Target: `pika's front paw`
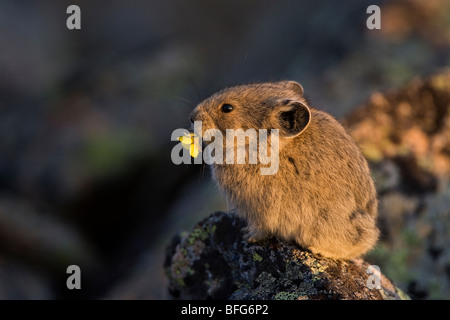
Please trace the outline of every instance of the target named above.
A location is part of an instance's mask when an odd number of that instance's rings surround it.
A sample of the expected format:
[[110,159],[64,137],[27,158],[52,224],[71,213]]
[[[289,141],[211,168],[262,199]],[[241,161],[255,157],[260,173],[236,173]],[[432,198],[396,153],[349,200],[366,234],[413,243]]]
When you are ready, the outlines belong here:
[[243,237],[247,242],[252,243],[258,242],[264,240],[267,236],[267,234],[265,232],[255,229],[249,227],[245,227],[242,229],[244,233]]

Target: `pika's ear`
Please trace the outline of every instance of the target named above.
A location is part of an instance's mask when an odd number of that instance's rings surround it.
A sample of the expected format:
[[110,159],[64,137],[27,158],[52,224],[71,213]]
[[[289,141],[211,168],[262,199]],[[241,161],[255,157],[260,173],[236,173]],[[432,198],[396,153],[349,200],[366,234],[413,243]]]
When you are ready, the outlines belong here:
[[298,136],[304,132],[310,124],[311,120],[311,112],[309,107],[304,103],[300,101],[290,101],[288,104],[281,107],[277,110],[277,116],[276,116],[280,131],[280,135],[288,138],[292,138]]
[[283,83],[285,86],[287,88],[295,92],[301,96],[303,96],[304,90],[302,86],[302,85],[295,81],[283,81]]

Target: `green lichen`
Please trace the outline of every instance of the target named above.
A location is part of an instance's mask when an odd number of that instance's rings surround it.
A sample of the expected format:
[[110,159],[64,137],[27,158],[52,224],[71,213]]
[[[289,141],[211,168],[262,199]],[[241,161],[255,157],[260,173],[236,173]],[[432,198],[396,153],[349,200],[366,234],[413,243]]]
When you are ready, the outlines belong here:
[[197,239],[198,240],[204,241],[208,236],[208,232],[202,228],[200,226],[199,228],[195,228],[190,234],[187,240],[187,241],[189,245],[193,245]]
[[270,273],[264,271],[256,278],[256,282],[260,283],[259,287],[254,290],[257,296],[266,296],[270,294],[273,290],[274,283],[276,283],[277,279]]
[[319,263],[318,260],[308,256],[307,259],[305,259],[304,263],[310,267],[312,275],[313,275],[312,280],[315,281],[320,279],[321,278],[320,275],[327,270],[327,267]]
[[253,256],[253,261],[257,262],[256,261],[260,262],[264,259],[257,253],[254,253]]
[[301,267],[298,263],[294,262],[288,262],[290,263],[286,263],[284,272],[278,271],[280,277],[279,281],[281,286],[285,288],[291,288],[296,289],[297,287],[297,283],[302,282],[305,276],[303,272],[301,271]]
[[217,226],[215,225],[211,225],[213,226],[208,225],[206,228],[206,231],[210,234],[214,234],[216,230]]
[[299,294],[294,292],[290,292],[282,291],[276,294],[274,298],[276,299],[274,300],[296,300],[299,296]]
[[175,280],[178,286],[180,287],[184,287],[185,285],[184,279],[181,277],[177,278]]
[[262,285],[263,286],[269,285],[273,284],[276,280],[276,278],[270,273],[264,271],[257,277],[256,281]]
[[191,275],[195,274],[195,272],[191,267],[187,267],[186,270],[187,274]]
[[189,245],[193,245],[197,239],[198,240],[205,241],[209,236],[210,235],[215,233],[216,229],[216,225],[208,225],[204,228],[199,226],[193,229],[188,238],[187,241]]
[[181,272],[178,270],[175,271],[175,276],[171,276],[169,273],[169,278],[170,276],[172,282],[173,280],[177,285],[179,287],[184,287],[185,285],[185,283],[183,277],[181,276]]
[[324,266],[317,261],[315,261],[314,266],[312,269],[314,275],[317,275],[326,271],[328,267]]

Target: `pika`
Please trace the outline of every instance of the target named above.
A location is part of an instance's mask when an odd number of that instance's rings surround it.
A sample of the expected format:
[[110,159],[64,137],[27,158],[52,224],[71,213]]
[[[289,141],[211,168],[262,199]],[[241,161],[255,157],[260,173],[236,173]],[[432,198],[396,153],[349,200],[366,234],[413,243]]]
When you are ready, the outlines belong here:
[[247,221],[244,239],[254,242],[273,236],[286,241],[294,241],[301,247],[323,256],[338,259],[350,259],[359,257],[374,247],[380,234],[376,224],[378,212],[378,200],[367,162],[357,145],[338,121],[329,114],[313,108],[305,100],[303,87],[293,80],[269,83],[259,83],[230,87],[214,94],[199,104],[190,115],[191,122],[203,121],[203,132],[209,129],[219,129],[224,135],[227,129],[279,129],[279,167],[277,173],[272,175],[261,175],[259,169],[262,164],[211,164],[212,177],[236,210],[237,214]]

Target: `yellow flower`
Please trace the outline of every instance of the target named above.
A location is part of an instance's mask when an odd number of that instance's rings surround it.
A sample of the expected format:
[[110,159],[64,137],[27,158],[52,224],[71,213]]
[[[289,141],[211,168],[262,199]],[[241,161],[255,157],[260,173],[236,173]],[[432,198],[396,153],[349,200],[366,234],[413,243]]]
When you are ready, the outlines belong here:
[[197,136],[193,133],[188,133],[183,136],[177,138],[179,139],[177,140],[181,141],[183,147],[189,150],[190,150],[190,155],[195,158],[199,155],[200,147],[199,136]]

